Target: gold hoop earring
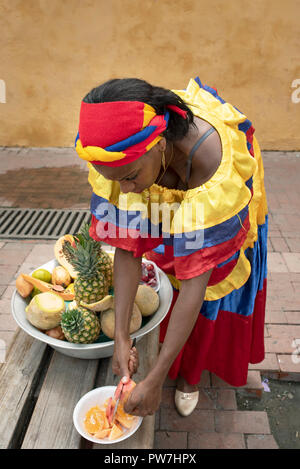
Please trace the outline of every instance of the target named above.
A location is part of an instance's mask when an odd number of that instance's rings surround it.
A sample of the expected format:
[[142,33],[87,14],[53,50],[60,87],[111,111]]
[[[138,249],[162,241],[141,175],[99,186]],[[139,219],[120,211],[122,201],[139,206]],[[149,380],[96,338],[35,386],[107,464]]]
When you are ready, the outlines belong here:
[[165,172],[166,166],[165,153],[166,152],[162,151],[162,165]]

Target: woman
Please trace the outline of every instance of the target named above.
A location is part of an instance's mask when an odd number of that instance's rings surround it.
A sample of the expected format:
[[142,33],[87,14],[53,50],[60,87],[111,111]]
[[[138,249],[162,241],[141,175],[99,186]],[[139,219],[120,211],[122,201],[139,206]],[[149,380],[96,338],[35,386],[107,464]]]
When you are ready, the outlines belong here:
[[79,156],[89,162],[89,181],[93,189],[91,204],[92,220],[91,237],[116,247],[114,266],[116,329],[113,369],[116,374],[127,377],[135,370],[137,358],[130,351],[131,343],[128,330],[129,317],[141,275],[141,260],[143,255],[156,263],[169,277],[173,286],[173,300],[169,313],[160,326],[161,348],[157,362],[146,378],[135,387],[126,405],[126,411],[136,415],[151,415],[159,408],[163,383],[167,375],[172,379],[178,379],[174,402],[180,414],[186,416],[195,409],[198,399],[197,385],[205,368],[234,386],[246,385],[248,363],[258,363],[264,359],[264,320],[266,293],[266,267],[268,214],[264,185],[264,171],[259,147],[250,121],[236,108],[222,99],[214,89],[203,85],[198,78],[190,81],[186,90],[173,91],[153,86],[142,80],[134,79],[111,80],[92,90],[84,99],[81,105],[79,129],[75,145]]

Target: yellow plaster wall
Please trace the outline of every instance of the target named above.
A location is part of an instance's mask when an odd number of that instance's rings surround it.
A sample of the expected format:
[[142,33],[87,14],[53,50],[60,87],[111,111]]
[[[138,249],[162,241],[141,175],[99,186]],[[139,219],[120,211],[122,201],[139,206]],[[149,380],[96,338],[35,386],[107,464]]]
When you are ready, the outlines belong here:
[[[1,59],[0,64],[0,78],[6,85],[5,103],[0,102],[0,146],[72,146],[77,130],[80,101],[89,90],[108,79],[118,77],[136,77],[145,79],[156,85],[171,88],[184,88],[190,78],[199,75],[202,82],[217,88],[220,95],[244,112],[252,121],[262,150],[300,150],[300,144],[300,87],[299,32],[300,0],[226,0],[88,0],[0,0]],[[293,81],[297,88],[292,88]]]

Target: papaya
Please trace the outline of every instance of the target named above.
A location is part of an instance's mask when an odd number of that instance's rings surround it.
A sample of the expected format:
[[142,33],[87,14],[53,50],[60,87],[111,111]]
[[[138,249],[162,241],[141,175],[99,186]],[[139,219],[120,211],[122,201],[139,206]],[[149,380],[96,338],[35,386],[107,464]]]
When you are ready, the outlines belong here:
[[123,434],[124,433],[120,426],[116,423],[115,422],[112,428],[108,437],[109,440],[114,440],[120,438]]
[[25,274],[21,274],[21,275],[25,281],[39,289],[42,292],[51,292],[55,293],[65,300],[70,301],[74,300],[74,294],[70,292],[66,292],[63,288],[63,287],[53,285],[40,280],[34,278],[29,275]]
[[76,246],[75,240],[73,236],[69,234],[66,234],[58,239],[55,244],[54,247],[54,253],[55,257],[59,264],[65,268],[69,273],[72,279],[78,278],[77,277],[77,273],[70,262],[67,259],[63,251],[63,245],[65,242],[69,242],[73,247],[77,247]]
[[105,429],[103,429],[99,431],[94,434],[94,437],[99,439],[103,439],[109,436],[109,435],[111,431],[111,429],[109,428]]

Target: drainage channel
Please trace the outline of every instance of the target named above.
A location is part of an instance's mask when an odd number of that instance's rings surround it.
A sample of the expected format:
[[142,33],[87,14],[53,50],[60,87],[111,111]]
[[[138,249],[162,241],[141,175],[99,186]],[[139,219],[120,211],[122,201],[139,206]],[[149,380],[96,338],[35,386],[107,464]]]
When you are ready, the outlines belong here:
[[8,207],[6,208],[0,208],[0,239],[36,239],[49,240],[56,239],[65,234],[74,234],[78,232],[83,223],[90,223],[91,219],[91,214],[89,210],[75,209],[52,209],[12,208]]

